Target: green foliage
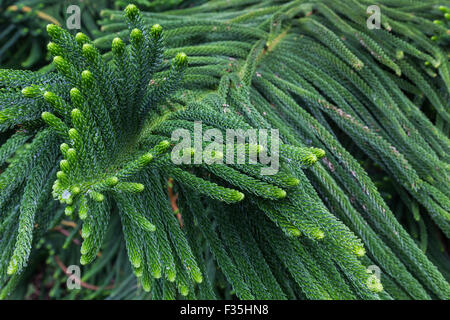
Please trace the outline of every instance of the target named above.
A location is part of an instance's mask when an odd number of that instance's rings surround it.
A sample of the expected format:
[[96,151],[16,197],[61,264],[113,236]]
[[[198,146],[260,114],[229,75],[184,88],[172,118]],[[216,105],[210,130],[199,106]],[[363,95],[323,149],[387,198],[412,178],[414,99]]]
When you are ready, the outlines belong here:
[[99,12],[105,8],[112,8],[115,2],[111,0],[82,1],[62,0],[22,0],[18,1],[8,0],[1,0],[0,5],[0,45],[0,66],[3,68],[12,68],[37,69],[45,66],[48,62],[45,45],[48,41],[48,37],[44,27],[49,23],[54,23],[58,25],[65,25],[67,20],[74,12],[67,12],[68,6],[75,5],[79,6],[81,13],[81,30],[76,30],[71,32],[83,31],[90,36],[99,35],[100,31],[96,21],[99,17]]
[[154,12],[166,11],[166,10],[179,8],[191,6],[195,4],[197,5],[206,2],[206,0],[115,0],[115,4],[121,7],[125,7],[130,4],[134,4],[135,5],[143,10],[146,10]]
[[[93,41],[82,32],[74,36],[54,24],[47,27],[55,72],[40,73],[0,69],[0,130],[9,136],[0,148],[0,161],[5,169],[0,175],[0,297],[23,297],[35,264],[47,256],[48,276],[65,282],[60,263],[83,265],[82,281],[96,283],[96,289],[67,292],[52,288],[49,297],[126,299],[131,298],[173,299],[177,298],[306,299],[450,299],[449,260],[445,247],[450,236],[449,151],[450,147],[448,107],[450,78],[447,55],[448,27],[446,1],[380,1],[382,29],[368,30],[366,9],[371,3],[365,0],[239,1],[210,1],[202,5],[160,13],[142,12],[131,4],[122,12],[103,9],[102,36]],[[172,131],[182,128],[193,137],[196,121],[224,133],[226,129],[278,129],[280,133],[280,171],[274,175],[261,175],[262,164],[174,164],[170,159]],[[245,152],[265,150],[246,141]],[[183,151],[193,158],[200,152],[196,146]],[[369,272],[374,265],[381,270],[380,278]],[[217,160],[228,155],[218,152],[212,155]]]

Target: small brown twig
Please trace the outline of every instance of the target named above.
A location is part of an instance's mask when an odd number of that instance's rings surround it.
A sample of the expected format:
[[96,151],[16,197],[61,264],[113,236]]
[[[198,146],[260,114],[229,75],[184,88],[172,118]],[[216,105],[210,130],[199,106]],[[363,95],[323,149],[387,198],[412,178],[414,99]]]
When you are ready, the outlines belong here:
[[[66,230],[58,225],[51,230],[59,232],[67,237],[70,236],[70,233]],[[78,226],[76,224],[69,221],[62,221],[61,224],[64,225],[69,225],[74,227]],[[80,246],[81,244],[81,243],[78,239],[74,238],[73,240],[72,238],[72,242]],[[97,254],[98,257],[101,257],[102,255],[103,254],[99,251]],[[67,223],[64,223],[65,222]]]
[[[56,25],[60,26],[61,24],[58,20],[51,16],[41,11],[37,10],[36,9],[37,16],[42,19],[46,21],[50,22]],[[25,13],[33,11],[32,7],[24,6],[19,9],[20,8],[16,5],[12,5],[8,7],[7,10],[14,11],[18,11],[20,10]]]
[[[79,281],[81,287],[91,290],[92,290],[96,291],[100,289],[100,287],[84,282],[80,279],[73,275],[67,272],[67,268],[57,255],[55,255],[54,258],[55,261],[65,274],[71,276],[75,277],[75,279]],[[114,288],[114,285],[112,284],[104,288],[108,290]]]
[[[59,232],[65,236],[67,237],[71,234],[68,231],[61,227],[57,226],[53,228],[53,230]],[[76,244],[77,245],[81,245],[80,241],[78,239],[74,238],[73,240],[72,238],[72,242]]]
[[183,222],[181,214],[177,204],[178,194],[174,194],[173,191],[173,180],[174,179],[170,178],[168,180],[168,192],[171,205],[173,211],[176,215],[179,222],[181,229],[183,226]]
[[75,228],[78,226],[75,222],[71,221],[63,220],[61,221],[61,225],[62,225],[70,227]]

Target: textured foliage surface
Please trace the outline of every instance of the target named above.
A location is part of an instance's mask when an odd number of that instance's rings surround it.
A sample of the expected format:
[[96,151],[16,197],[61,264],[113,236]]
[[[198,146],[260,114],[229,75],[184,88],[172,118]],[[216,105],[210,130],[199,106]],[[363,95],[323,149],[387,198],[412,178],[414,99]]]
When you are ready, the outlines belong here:
[[[122,11],[102,10],[101,35],[93,40],[81,32],[75,36],[55,25],[46,26],[51,40],[47,47],[54,60],[51,69],[43,72],[0,69],[0,128],[5,138],[0,150],[0,298],[25,296],[44,259],[48,266],[41,274],[63,282],[66,265],[81,264],[83,289],[69,292],[53,285],[47,296],[61,298],[87,298],[218,299],[237,297],[241,299],[449,299],[450,176],[449,104],[450,74],[448,56],[450,4],[446,1],[380,0],[381,28],[369,30],[367,24],[369,0],[299,0],[293,1],[220,0],[160,13],[140,11],[132,4]],[[226,129],[278,129],[281,139],[279,147],[280,171],[274,175],[261,175],[264,164],[175,164],[171,160],[173,130],[183,128],[194,138],[195,124],[200,121],[204,127],[224,134]],[[261,153],[271,149],[245,140],[245,150]],[[225,144],[222,151],[209,154],[215,161],[227,157]],[[198,145],[183,151],[194,158],[202,152]]]

